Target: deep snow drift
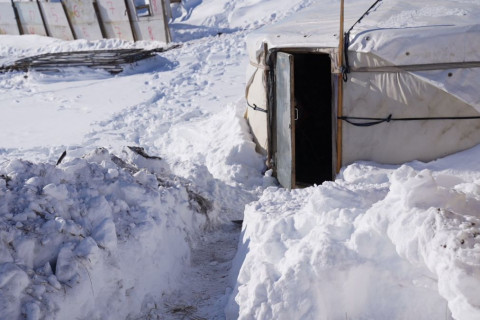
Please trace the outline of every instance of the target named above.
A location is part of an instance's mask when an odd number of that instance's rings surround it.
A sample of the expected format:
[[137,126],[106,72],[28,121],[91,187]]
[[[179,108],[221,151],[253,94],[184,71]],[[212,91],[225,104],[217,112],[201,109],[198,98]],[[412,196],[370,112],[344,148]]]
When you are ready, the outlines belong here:
[[320,186],[290,192],[276,188],[267,188],[259,201],[248,205],[246,209],[242,244],[236,257],[238,266],[243,261],[238,277],[236,295],[232,295],[228,311],[229,318],[251,319],[443,319],[450,319],[450,314],[456,319],[478,319],[480,315],[479,301],[480,273],[480,191],[479,187],[480,167],[475,160],[480,154],[480,147],[429,164],[411,163],[398,167],[385,167],[369,163],[359,163],[348,166],[335,182],[327,182]]
[[[0,74],[0,232],[0,319],[183,319],[223,319],[225,306],[227,318],[260,319],[479,319],[480,315],[480,216],[480,168],[476,161],[480,153],[479,147],[429,164],[413,163],[393,168],[370,163],[356,163],[344,169],[337,181],[301,190],[287,191],[276,187],[255,148],[243,117],[245,76],[247,62],[244,39],[249,30],[274,22],[322,0],[303,0],[186,0],[173,6],[174,18],[170,23],[174,37],[182,46],[130,67],[117,76],[89,69],[73,69],[51,75],[37,72]],[[0,64],[16,58],[47,52],[93,49],[165,46],[160,43],[131,43],[115,40],[65,42],[36,36],[0,36]],[[240,219],[246,211],[237,256],[232,260],[240,229],[230,221]],[[65,149],[68,154],[58,166],[54,164]],[[435,8],[426,8],[421,14],[435,13]],[[138,150],[127,146],[145,147],[145,155]],[[396,21],[402,28],[407,20]]]

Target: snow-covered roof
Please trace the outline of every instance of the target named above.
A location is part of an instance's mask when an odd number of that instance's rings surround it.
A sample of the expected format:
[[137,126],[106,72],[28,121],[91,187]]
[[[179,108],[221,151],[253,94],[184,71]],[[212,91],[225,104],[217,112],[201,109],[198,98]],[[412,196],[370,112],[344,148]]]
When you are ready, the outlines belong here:
[[[345,0],[345,32],[354,26],[350,33],[349,55],[351,68],[395,66],[409,66],[428,65],[432,67],[421,70],[404,68],[423,80],[451,94],[480,110],[480,97],[475,86],[480,80],[480,1],[468,0],[381,0],[357,25],[353,24],[374,4],[373,0]],[[339,1],[330,1],[325,3],[315,5],[274,25],[270,25],[255,31],[248,36],[247,45],[251,62],[259,63],[259,55],[263,43],[268,44],[268,49],[283,48],[337,48],[339,40],[339,16],[340,10]],[[456,69],[455,78],[462,81],[446,82],[446,69]],[[369,53],[370,58],[366,59],[360,55],[355,55],[351,52]],[[444,64],[440,68],[435,64]]]
[[[464,0],[428,0],[424,1],[406,0],[385,0],[378,3],[372,11],[359,23],[354,27],[351,33],[349,50],[353,51],[373,53],[391,64],[407,64],[476,61],[480,61],[480,2]],[[269,48],[302,48],[307,47],[334,48],[338,46],[340,1],[330,1],[310,8],[279,23],[262,28],[250,34],[247,41],[250,57],[254,60],[262,42],[267,42]],[[347,1],[345,3],[345,32],[351,27],[375,1],[369,0]]]
[[[287,18],[279,23],[268,25],[249,34],[247,38],[247,43],[250,56],[255,57],[256,53],[262,42],[266,42],[269,48],[300,47],[338,47],[339,21],[339,3],[336,1],[331,1],[321,5],[313,6]],[[345,12],[345,25],[352,24],[359,18],[358,12],[367,10],[369,6],[365,1],[358,1]],[[356,10],[351,10],[354,6]]]

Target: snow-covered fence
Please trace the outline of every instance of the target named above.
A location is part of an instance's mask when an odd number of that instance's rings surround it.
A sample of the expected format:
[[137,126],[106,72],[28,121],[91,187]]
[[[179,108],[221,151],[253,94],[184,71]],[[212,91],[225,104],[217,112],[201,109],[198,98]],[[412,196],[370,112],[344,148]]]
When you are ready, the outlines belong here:
[[49,36],[50,36],[64,40],[73,40],[74,38],[73,34],[63,8],[62,4],[57,2],[39,2],[39,3],[47,30]]
[[0,3],[0,34],[5,34],[16,35],[20,34],[20,33],[13,8],[11,3]]
[[124,1],[108,0],[61,0],[61,2],[48,2],[44,0],[28,2],[15,1],[12,3],[0,3],[0,34],[34,34],[59,38],[65,40],[79,39],[96,40],[104,38],[117,38],[130,41],[146,40],[170,42],[171,37],[167,21],[170,14],[170,0],[128,0]]
[[117,38],[125,40],[133,41],[134,39],[132,29],[130,24],[128,12],[126,7],[125,2],[112,0],[97,0],[98,9],[105,32],[108,38]]
[[18,13],[18,18],[22,27],[23,34],[34,34],[38,35],[47,36],[46,30],[40,10],[37,2],[14,2],[15,7]]
[[146,40],[170,42],[171,38],[166,18],[163,0],[127,0],[132,21],[132,26],[137,40]]
[[103,36],[95,9],[92,0],[61,0],[65,8],[74,33],[76,39],[98,40],[103,38]]

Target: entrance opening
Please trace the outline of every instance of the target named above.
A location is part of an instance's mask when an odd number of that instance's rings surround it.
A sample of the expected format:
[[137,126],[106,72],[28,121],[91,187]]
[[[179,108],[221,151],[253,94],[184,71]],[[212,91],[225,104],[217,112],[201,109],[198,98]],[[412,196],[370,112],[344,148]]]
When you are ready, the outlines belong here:
[[294,151],[295,185],[299,187],[315,184],[320,184],[325,181],[333,179],[332,146],[332,93],[331,62],[329,54],[294,54],[294,87],[295,143]]

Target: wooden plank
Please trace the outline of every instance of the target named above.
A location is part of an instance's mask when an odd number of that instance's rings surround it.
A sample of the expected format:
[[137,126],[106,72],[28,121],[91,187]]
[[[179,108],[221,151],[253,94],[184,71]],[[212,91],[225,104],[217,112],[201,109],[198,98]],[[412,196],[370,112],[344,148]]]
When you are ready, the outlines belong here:
[[[339,72],[337,84],[338,85],[337,90],[338,95],[337,100],[337,120],[337,145],[336,152],[337,156],[336,161],[336,173],[339,173],[342,166],[343,156],[343,122],[339,118],[343,116],[343,74]],[[341,0],[340,7],[340,26],[339,53],[338,57],[339,57],[338,65],[343,67],[344,53],[344,0]]]

